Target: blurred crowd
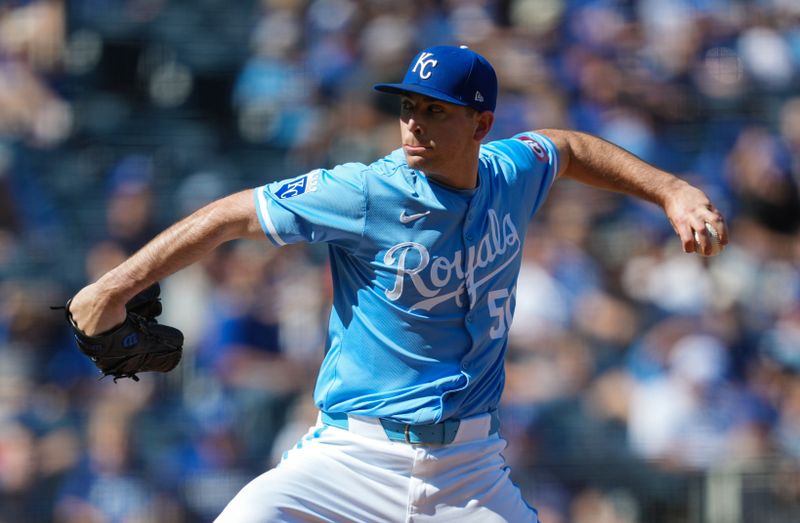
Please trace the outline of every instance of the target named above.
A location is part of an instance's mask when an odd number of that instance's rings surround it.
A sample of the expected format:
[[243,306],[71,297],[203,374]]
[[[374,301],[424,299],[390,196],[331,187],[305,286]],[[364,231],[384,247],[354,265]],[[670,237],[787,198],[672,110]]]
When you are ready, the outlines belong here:
[[[560,180],[528,232],[507,361],[507,388],[500,411],[514,478],[545,523],[797,522],[800,508],[800,5],[796,0],[439,0],[9,0],[0,2],[0,522],[118,523],[210,521],[244,482],[273,465],[316,418],[310,391],[322,356],[331,285],[324,248],[302,245],[273,249],[268,242],[234,242],[163,282],[164,322],[182,328],[187,338],[183,363],[169,375],[143,375],[141,382],[98,380],[97,370],[72,345],[61,314],[49,309],[124,259],[164,227],[221,195],[347,161],[372,161],[398,146],[395,99],[371,92],[372,82],[398,80],[418,48],[441,43],[465,44],[487,56],[497,68],[501,89],[492,139],[543,127],[570,128],[597,134],[702,187],[726,216],[732,242],[718,258],[685,255],[662,211],[652,205]],[[713,480],[721,474],[742,487],[726,494]]]

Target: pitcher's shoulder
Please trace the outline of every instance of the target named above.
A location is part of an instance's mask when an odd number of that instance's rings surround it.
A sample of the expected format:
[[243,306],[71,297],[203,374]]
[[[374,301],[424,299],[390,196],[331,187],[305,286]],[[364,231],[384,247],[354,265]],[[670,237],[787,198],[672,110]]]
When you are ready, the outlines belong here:
[[402,149],[397,149],[383,157],[366,166],[366,169],[378,175],[389,177],[409,170],[409,169],[405,155]]

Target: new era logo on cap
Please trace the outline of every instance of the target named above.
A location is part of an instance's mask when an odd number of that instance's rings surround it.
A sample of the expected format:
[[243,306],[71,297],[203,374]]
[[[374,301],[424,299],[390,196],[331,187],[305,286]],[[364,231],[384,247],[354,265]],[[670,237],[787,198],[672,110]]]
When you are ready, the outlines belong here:
[[497,91],[497,79],[495,71],[486,58],[464,46],[436,46],[421,51],[411,62],[402,83],[394,84],[378,84],[374,86],[376,90],[395,94],[416,93],[459,105],[471,107],[479,111],[495,111]]

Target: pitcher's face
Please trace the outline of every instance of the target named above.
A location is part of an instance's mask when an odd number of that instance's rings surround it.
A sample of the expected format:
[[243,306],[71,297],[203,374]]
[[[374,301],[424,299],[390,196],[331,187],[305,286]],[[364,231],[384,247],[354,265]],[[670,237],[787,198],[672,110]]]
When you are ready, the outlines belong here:
[[471,109],[417,94],[410,93],[401,96],[400,123],[402,143],[409,167],[431,174],[445,174],[449,167],[463,163],[464,155],[476,155],[482,135],[476,142],[476,129],[479,125],[479,113]]

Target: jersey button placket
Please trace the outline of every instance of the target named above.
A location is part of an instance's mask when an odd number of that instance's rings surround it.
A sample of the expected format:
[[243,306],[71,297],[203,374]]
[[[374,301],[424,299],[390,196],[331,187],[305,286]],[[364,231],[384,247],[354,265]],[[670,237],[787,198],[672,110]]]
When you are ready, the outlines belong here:
[[469,209],[465,216],[464,221],[463,227],[464,237],[466,241],[472,241],[474,237],[470,230],[473,224],[473,212]]

